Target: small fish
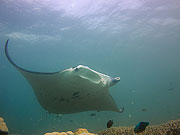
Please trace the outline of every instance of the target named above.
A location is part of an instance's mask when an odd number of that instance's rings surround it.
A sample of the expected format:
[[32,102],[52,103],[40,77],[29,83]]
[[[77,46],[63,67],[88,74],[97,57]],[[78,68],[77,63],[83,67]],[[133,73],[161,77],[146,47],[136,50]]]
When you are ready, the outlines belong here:
[[88,116],[95,116],[97,114],[93,113]]
[[144,108],[140,110],[143,112],[147,112],[147,110],[148,109]]
[[176,88],[171,87],[173,88],[169,88],[168,91],[172,91]]
[[56,118],[61,119],[62,117],[62,115],[61,114],[57,114],[56,117]]
[[119,109],[119,113],[123,113],[124,111],[124,107],[123,107]]
[[136,133],[140,133],[144,131],[145,131],[145,129],[149,124],[149,122],[140,122],[135,126],[134,131]]
[[113,120],[109,120],[107,123],[107,128],[110,128],[113,124]]
[[74,92],[73,95],[74,96],[80,95],[78,94],[81,92],[76,91],[78,92]]

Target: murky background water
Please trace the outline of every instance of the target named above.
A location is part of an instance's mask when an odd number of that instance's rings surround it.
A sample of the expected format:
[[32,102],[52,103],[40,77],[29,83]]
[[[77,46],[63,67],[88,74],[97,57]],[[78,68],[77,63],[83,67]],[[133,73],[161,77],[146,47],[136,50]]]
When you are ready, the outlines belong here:
[[[75,130],[80,127],[86,128],[92,132],[106,129],[106,122],[111,119],[115,120],[113,126],[123,126],[134,125],[140,121],[148,121],[152,124],[159,124],[171,119],[176,119],[180,117],[179,97],[180,93],[180,2],[177,0],[158,0],[154,1],[150,0],[145,1],[141,0],[111,0],[107,1],[101,0],[97,1],[93,0],[52,0],[18,0],[14,1],[10,0],[0,0],[0,116],[4,118],[8,126],[10,133],[18,133],[23,135],[42,134],[46,132],[57,131]],[[103,112],[97,112],[93,111],[74,114],[62,115],[62,117],[56,117],[56,115],[49,114],[40,106],[30,85],[25,79],[8,61],[4,53],[4,46],[6,39],[10,39],[9,46],[9,53],[13,60],[19,65],[27,69],[35,71],[46,72],[57,71],[75,66],[80,64],[88,66],[95,70],[109,75],[114,77],[120,76],[121,80],[118,84],[110,89],[110,93],[115,100],[119,108],[125,106],[125,111],[121,114],[109,111]],[[94,112],[96,116],[88,116]]]

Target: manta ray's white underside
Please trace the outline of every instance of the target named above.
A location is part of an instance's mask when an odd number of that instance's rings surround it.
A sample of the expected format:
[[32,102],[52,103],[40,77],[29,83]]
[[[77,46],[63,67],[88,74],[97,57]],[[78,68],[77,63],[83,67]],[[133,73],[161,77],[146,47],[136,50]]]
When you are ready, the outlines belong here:
[[31,85],[34,91],[39,102],[45,110],[51,113],[62,114],[74,113],[93,110],[100,111],[104,111],[108,110],[117,112],[119,111],[116,104],[110,94],[108,88],[113,85],[117,83],[120,79],[119,77],[113,78],[103,74],[95,71],[86,66],[80,65],[76,67],[67,69],[59,72],[47,73],[35,72],[24,69],[20,67],[13,62],[9,56],[8,51],[8,39],[5,46],[5,52],[8,59],[23,75],[27,79]]

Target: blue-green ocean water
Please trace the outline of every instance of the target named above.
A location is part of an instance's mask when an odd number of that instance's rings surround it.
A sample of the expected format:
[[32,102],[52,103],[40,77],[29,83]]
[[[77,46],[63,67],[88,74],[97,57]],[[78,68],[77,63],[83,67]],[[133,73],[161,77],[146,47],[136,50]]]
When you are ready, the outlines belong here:
[[[101,130],[106,129],[106,122],[111,119],[115,120],[113,126],[125,126],[134,125],[141,121],[148,121],[152,124],[160,124],[168,120],[180,118],[180,39],[180,2],[177,0],[158,0],[154,1],[150,0],[145,1],[139,0],[110,0],[106,1],[102,0],[95,1],[95,0],[52,0],[0,0],[0,117],[3,117],[9,129],[10,134],[33,135],[41,135],[46,132],[74,130],[81,127],[86,128],[91,132],[95,132]],[[108,111],[100,112],[93,111],[63,115],[60,118],[53,114],[48,114],[40,105],[37,100],[32,88],[25,78],[8,62],[4,52],[4,44],[7,39],[10,39],[9,46],[9,53],[15,63],[29,70],[44,72],[48,72],[57,71],[72,67],[80,64],[88,66],[97,71],[113,77],[120,76],[122,80],[115,86],[110,88],[110,92],[119,108],[124,107],[124,113],[120,113]],[[93,117],[89,116],[92,112],[97,114]]]

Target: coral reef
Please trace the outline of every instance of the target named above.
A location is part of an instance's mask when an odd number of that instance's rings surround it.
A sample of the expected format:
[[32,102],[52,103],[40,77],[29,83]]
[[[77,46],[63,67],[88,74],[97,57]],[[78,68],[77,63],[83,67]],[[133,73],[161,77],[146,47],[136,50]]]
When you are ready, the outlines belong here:
[[[62,133],[56,132],[43,134],[46,135],[135,135],[134,130],[134,126],[130,126],[128,127],[112,127],[108,129],[101,131],[96,134],[92,133],[89,133],[87,129],[83,129],[81,128],[77,129],[74,133],[70,131],[66,132],[60,132]],[[137,134],[138,135],[180,135],[180,119],[176,119],[178,120],[173,120],[169,121],[166,123],[159,125],[148,126],[144,132]]]
[[87,129],[80,128],[78,129],[73,133],[72,131],[64,132],[58,132],[46,133],[43,135],[96,135],[98,134],[90,133],[89,133]]
[[[137,134],[140,135],[180,135],[180,119],[176,120],[173,120],[169,121],[166,123],[159,125],[152,126],[148,126],[144,132]],[[135,135],[134,130],[134,126],[129,126],[131,127],[113,127],[103,131],[98,132],[98,135]]]
[[0,119],[0,135],[8,135],[8,129],[5,123],[3,118],[1,116]]
[[[136,126],[131,126],[127,127],[112,127],[108,129],[101,131],[95,134],[96,133],[89,133],[87,129],[80,128],[75,131],[74,134],[72,131],[62,132],[58,132],[46,133],[43,135],[137,135],[134,132],[134,127]],[[180,135],[180,119],[176,119],[178,120],[173,120],[169,121],[166,123],[159,125],[157,125],[147,126],[145,131],[141,133],[137,134],[138,135]],[[3,118],[0,117],[0,135],[8,135],[8,129],[3,119]]]

